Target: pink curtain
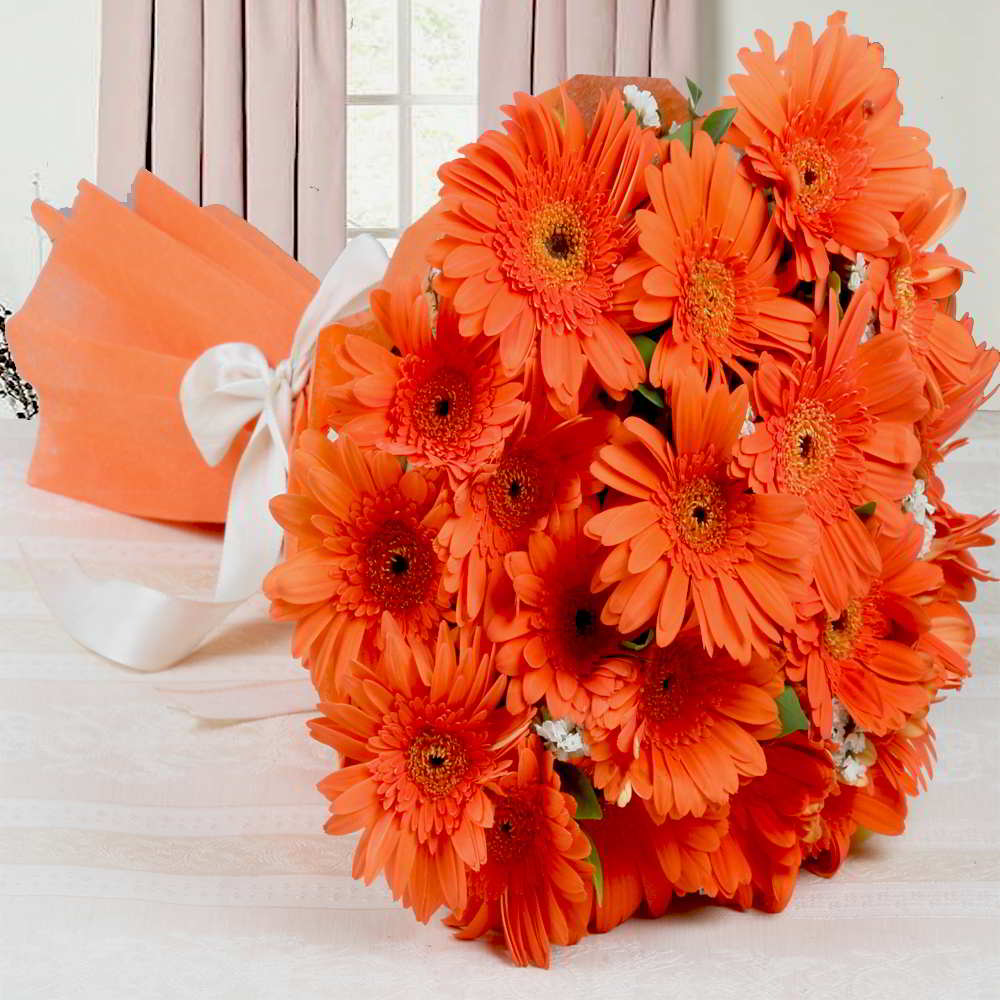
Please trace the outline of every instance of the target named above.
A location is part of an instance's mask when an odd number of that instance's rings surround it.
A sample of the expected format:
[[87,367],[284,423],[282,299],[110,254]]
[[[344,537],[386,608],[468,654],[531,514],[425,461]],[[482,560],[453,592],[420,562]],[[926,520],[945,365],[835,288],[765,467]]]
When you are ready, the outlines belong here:
[[479,77],[480,129],[497,128],[503,116],[498,107],[509,102],[514,91],[539,93],[578,73],[609,75],[666,77],[683,88],[684,75],[695,75],[697,59],[697,16],[701,0],[502,0],[483,0],[481,7]]
[[316,274],[323,274],[343,245],[345,236],[345,142],[346,32],[344,0],[103,0],[98,152],[98,184],[119,199],[126,197],[136,170],[146,167],[191,199],[202,204],[221,203],[247,219]]

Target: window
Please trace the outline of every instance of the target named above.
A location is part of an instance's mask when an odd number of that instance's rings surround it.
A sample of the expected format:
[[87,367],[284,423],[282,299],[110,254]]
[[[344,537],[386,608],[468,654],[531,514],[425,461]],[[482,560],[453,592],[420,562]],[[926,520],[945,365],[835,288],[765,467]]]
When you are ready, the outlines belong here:
[[347,0],[348,71],[347,76],[347,236],[368,232],[380,239],[391,252],[403,230],[436,201],[438,188],[437,168],[477,135],[477,69],[479,0]]

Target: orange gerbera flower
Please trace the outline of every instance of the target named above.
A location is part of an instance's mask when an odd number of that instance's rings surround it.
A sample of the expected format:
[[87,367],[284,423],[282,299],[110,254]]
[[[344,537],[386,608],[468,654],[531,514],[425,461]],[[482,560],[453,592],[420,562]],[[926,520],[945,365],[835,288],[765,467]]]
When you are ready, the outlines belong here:
[[441,238],[432,249],[430,259],[441,271],[435,286],[454,301],[463,335],[498,337],[503,364],[511,375],[520,371],[537,341],[544,379],[564,405],[576,400],[585,369],[590,365],[608,389],[620,392],[634,387],[646,375],[641,355],[622,327],[630,313],[615,301],[619,288],[614,271],[636,242],[633,210],[646,197],[642,173],[659,149],[653,129],[642,130],[617,93],[602,100],[589,134],[574,102],[564,97],[563,117],[534,97],[518,93],[505,126],[508,136],[492,130],[462,150],[464,157],[442,166]]
[[[966,422],[969,416],[984,404],[996,390],[987,393],[983,392],[991,380],[1000,360],[1000,352],[981,343],[976,349],[976,357],[965,384],[951,386],[943,391],[941,400],[918,424],[916,429],[921,445],[921,455],[915,474],[926,481],[926,495],[935,507],[941,506],[944,498],[944,485],[936,471],[937,466],[954,450],[967,443],[967,438],[952,440]],[[961,322],[971,338],[973,326],[972,318],[966,315]]]
[[936,532],[927,558],[942,571],[944,580],[941,596],[967,602],[974,601],[976,594],[976,582],[996,581],[995,577],[981,568],[969,549],[995,545],[995,539],[985,532],[1000,518],[997,513],[980,516],[960,513],[942,500],[933,516]]
[[926,786],[931,774],[934,756],[933,733],[922,714],[907,722],[902,730],[884,737],[870,736],[873,759],[862,779],[849,783],[837,780],[818,815],[807,844],[805,865],[811,871],[826,878],[834,875],[850,851],[853,836],[859,829],[890,836],[903,833],[908,806],[906,796],[914,796]]
[[592,929],[599,933],[607,932],[625,921],[642,907],[647,916],[658,917],[665,913],[674,895],[702,892],[710,897],[722,890],[713,863],[728,829],[725,808],[713,810],[701,817],[689,816],[656,824],[640,801],[634,800],[623,808],[605,803],[602,818],[596,821],[584,821],[581,825],[594,843],[603,867],[603,900],[595,900]]
[[445,567],[444,554],[436,542],[437,533],[451,512],[436,483],[417,470],[403,471],[397,459],[387,454],[365,453],[346,435],[332,443],[319,431],[304,430],[294,458],[296,477],[304,494],[277,496],[271,503],[272,514],[295,541],[296,553],[269,573],[262,584],[275,619],[296,621],[292,650],[311,670],[313,682],[322,698],[335,698],[342,694],[353,660],[374,656],[382,613],[391,611],[422,664],[430,663],[430,647],[441,621],[448,616],[450,602],[442,586]]
[[780,730],[776,700],[784,685],[777,662],[760,658],[745,666],[722,653],[707,655],[695,633],[689,631],[664,648],[650,644],[643,653],[633,679],[610,698],[607,710],[597,716],[586,731],[594,765],[594,785],[610,800],[624,806],[634,794],[645,801],[656,822],[692,814],[698,817],[729,799],[744,778],[764,774],[765,758],[758,739],[776,736]]
[[650,365],[650,381],[655,385],[667,385],[678,358],[691,356],[703,374],[710,365],[716,380],[725,378],[724,366],[736,369],[745,379],[749,377],[741,361],[756,362],[765,349],[791,358],[809,353],[809,329],[816,316],[806,304],[778,295],[776,269],[785,243],[773,217],[769,216],[765,194],[737,173],[733,148],[725,144],[715,146],[707,133],[697,132],[691,157],[677,140],[670,145],[670,163],[661,169],[649,167],[645,173],[653,211],[638,211],[639,242],[645,254],[619,265],[618,276],[623,280],[643,271],[641,291],[633,311],[641,322],[656,326],[672,319],[672,325],[659,340]]
[[534,738],[518,749],[517,770],[499,778],[500,797],[493,799],[494,821],[488,832],[485,863],[469,880],[469,900],[447,920],[462,939],[476,939],[488,931],[501,931],[514,962],[520,966],[532,965],[549,968],[550,944],[572,945],[585,935],[591,908],[593,866],[587,861],[592,847],[575,820],[576,803],[572,796],[562,792],[552,759]]
[[790,900],[803,859],[803,844],[816,835],[817,815],[835,783],[830,755],[822,746],[811,742],[804,732],[795,732],[765,745],[767,772],[745,783],[729,802],[729,832],[713,862],[715,871],[740,884],[737,891],[727,896],[741,907],[753,906],[769,912],[781,911]]
[[502,569],[506,554],[527,548],[530,532],[545,530],[552,518],[572,511],[602,487],[588,471],[598,447],[606,440],[617,419],[602,409],[564,421],[548,409],[538,405],[527,425],[520,424],[494,463],[486,466],[458,486],[454,495],[454,515],[445,522],[438,538],[448,552],[446,588],[457,595],[459,621],[474,620],[484,605],[489,579]]
[[896,509],[913,487],[913,472],[921,450],[912,426],[928,409],[922,393],[922,379],[900,334],[884,333],[861,345],[874,300],[870,288],[857,291],[841,322],[831,293],[827,333],[810,360],[785,369],[765,358],[753,380],[752,405],[760,419],[751,434],[739,440],[734,458],[753,490],[802,496],[820,532],[814,567],[816,586],[827,610],[834,614],[866,589],[869,579],[878,572],[877,553],[854,508],[874,499]]
[[331,800],[331,817],[324,828],[331,835],[363,830],[354,858],[353,875],[369,884],[382,871],[393,893],[425,923],[442,904],[461,909],[468,902],[466,868],[476,870],[487,860],[487,830],[494,825],[494,804],[487,791],[495,791],[510,762],[504,755],[530,724],[529,716],[513,716],[501,707],[505,681],[494,672],[490,657],[481,655],[478,633],[460,636],[459,645],[444,623],[439,629],[433,664],[428,667],[419,664],[399,627],[387,613],[384,622],[384,651],[374,669],[360,666],[346,684],[351,704],[322,702],[323,718],[310,721],[311,734],[353,763],[325,777],[318,787]]
[[743,386],[731,394],[723,383],[706,390],[699,372],[689,367],[680,372],[671,403],[673,443],[668,443],[655,427],[631,416],[593,465],[593,473],[613,490],[608,507],[589,522],[585,532],[613,548],[593,579],[595,590],[614,585],[601,617],[629,634],[656,617],[656,643],[667,646],[676,636],[692,607],[708,652],[719,646],[741,661],[749,660],[752,648],[763,654],[794,623],[790,603],[802,595],[815,535],[802,500],[797,497],[749,494],[743,481],[730,475],[727,467],[746,412],[747,390]]
[[896,255],[891,258],[874,258],[869,262],[868,279],[878,296],[878,315],[882,329],[895,329],[905,334],[917,364],[927,376],[927,386],[933,406],[941,406],[943,390],[968,383],[978,353],[970,332],[946,310],[947,300],[958,291],[962,281],[962,271],[971,270],[969,265],[950,256],[942,245],[931,251],[924,249],[941,238],[960,213],[965,201],[965,190],[953,188],[944,170],[938,168],[931,173],[929,187],[908,206],[899,219],[900,232]]
[[630,662],[622,657],[622,637],[617,629],[599,620],[604,598],[592,592],[589,583],[601,557],[601,545],[583,534],[583,526],[596,509],[588,502],[575,511],[552,520],[548,533],[532,532],[526,550],[509,553],[504,560],[511,587],[498,589],[504,598],[495,600],[487,631],[489,638],[498,643],[497,668],[510,676],[506,702],[515,712],[544,699],[553,718],[569,718],[582,725],[590,715],[592,700],[606,706],[607,700],[634,671]]
[[352,436],[361,446],[373,446],[407,459],[411,464],[445,468],[453,479],[464,477],[493,456],[525,408],[520,398],[522,383],[509,380],[502,370],[495,345],[482,338],[470,341],[458,334],[458,319],[448,300],[440,300],[432,323],[428,301],[415,281],[393,293],[381,289],[371,294],[371,306],[377,320],[392,340],[386,348],[360,335],[348,334],[337,354],[338,363],[351,378],[330,393],[329,419],[332,426]]
[[746,150],[746,167],[774,192],[774,217],[795,250],[798,278],[818,282],[818,296],[829,271],[828,251],[853,258],[856,252],[879,255],[892,253],[890,241],[900,232],[896,216],[927,188],[930,164],[927,133],[899,125],[902,108],[896,96],[897,75],[883,66],[883,48],[860,36],[847,34],[843,12],[830,16],[826,29],[814,44],[808,24],[796,22],[786,52],[776,59],[772,39],[761,31],[755,35],[762,51],[740,50],[739,57],[748,74],[729,77],[735,96],[726,102],[739,110],[727,139]]
[[918,647],[932,656],[938,671],[934,686],[938,690],[959,689],[970,674],[969,658],[976,634],[972,618],[963,606],[955,600],[945,599],[936,599],[922,606],[928,622],[928,629],[920,636]]
[[908,515],[897,538],[885,530],[873,532],[882,568],[865,593],[852,599],[841,611],[830,614],[818,600],[800,607],[802,618],[790,647],[786,671],[793,681],[805,683],[813,720],[823,737],[830,735],[832,723],[832,698],[837,697],[863,731],[880,735],[900,728],[909,716],[928,707],[937,673],[932,657],[917,647],[918,639],[930,628],[925,606],[942,585],[942,572],[929,561],[917,559],[923,540],[923,531]]

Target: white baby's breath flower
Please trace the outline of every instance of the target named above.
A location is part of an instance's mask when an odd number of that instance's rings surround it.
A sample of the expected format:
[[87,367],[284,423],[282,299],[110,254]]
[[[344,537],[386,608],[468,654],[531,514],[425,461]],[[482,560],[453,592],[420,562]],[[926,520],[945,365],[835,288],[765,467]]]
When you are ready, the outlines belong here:
[[848,287],[852,292],[857,291],[867,278],[867,264],[864,258],[859,256],[857,261],[852,267],[848,279]]
[[832,752],[833,763],[839,780],[848,785],[862,786],[867,783],[867,769],[875,762],[876,756],[875,746],[853,720],[842,703],[835,697],[832,701],[833,713],[833,721],[831,733],[831,741],[834,745]]
[[752,407],[748,404],[744,421],[740,431],[740,437],[748,436],[755,432],[755,421],[756,415]]
[[935,526],[932,516],[936,512],[936,507],[930,503],[926,493],[926,484],[924,480],[917,478],[913,490],[902,501],[903,510],[913,515],[914,519],[923,529],[924,539],[917,558],[924,558],[930,550],[935,534]]
[[554,755],[558,761],[566,761],[572,758],[588,755],[590,749],[583,737],[582,732],[576,724],[567,719],[550,719],[534,725],[534,729],[542,739],[546,749]]
[[630,109],[635,110],[639,124],[643,127],[650,127],[659,128],[661,124],[658,106],[655,98],[651,92],[642,90],[632,83],[623,87],[623,95],[627,110]]

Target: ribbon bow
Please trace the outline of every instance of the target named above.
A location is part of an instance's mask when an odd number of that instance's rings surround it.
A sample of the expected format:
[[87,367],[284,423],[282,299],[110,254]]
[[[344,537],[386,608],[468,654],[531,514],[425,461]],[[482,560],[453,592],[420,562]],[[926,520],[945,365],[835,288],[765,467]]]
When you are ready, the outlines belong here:
[[372,236],[353,238],[331,267],[302,316],[293,339],[290,357],[272,369],[259,349],[248,343],[224,343],[208,349],[190,366],[181,383],[180,400],[185,422],[204,460],[212,466],[222,461],[240,430],[256,417],[254,429],[235,471],[229,499],[220,567],[213,600],[197,600],[170,595],[128,580],[95,580],[74,564],[49,573],[29,559],[29,568],[41,595],[56,618],[77,641],[109,659],[140,670],[162,670],[187,656],[228,614],[259,589],[261,579],[280,557],[282,533],[268,511],[269,500],[286,489],[293,403],[308,381],[316,339],[325,326],[366,307],[369,292],[381,282],[387,261],[384,249]]

